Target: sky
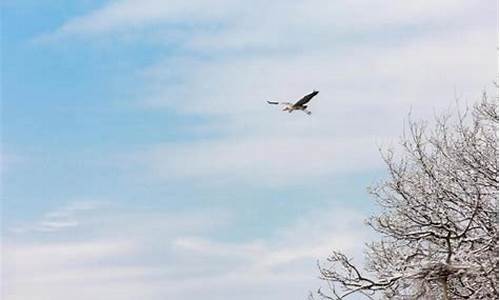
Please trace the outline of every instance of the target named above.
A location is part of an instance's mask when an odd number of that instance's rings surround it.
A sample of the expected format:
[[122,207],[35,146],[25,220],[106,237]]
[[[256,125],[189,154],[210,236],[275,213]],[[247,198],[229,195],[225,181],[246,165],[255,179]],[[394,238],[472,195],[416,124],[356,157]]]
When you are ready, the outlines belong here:
[[[107,300],[164,299],[247,300],[304,299],[321,285],[316,264],[336,248],[362,262],[364,242],[378,238],[362,222],[378,210],[365,188],[383,180],[386,174],[378,149],[397,145],[410,111],[414,119],[431,120],[437,113],[448,110],[457,102],[464,106],[480,98],[483,91],[491,91],[498,76],[498,1],[393,1],[281,0],[271,1],[211,0],[102,0],[5,0],[0,4],[2,11],[1,70],[2,120],[1,174],[2,178],[2,299],[11,300]],[[266,104],[265,100],[292,101],[315,89],[321,92],[310,102],[311,117],[299,111],[289,114]]]

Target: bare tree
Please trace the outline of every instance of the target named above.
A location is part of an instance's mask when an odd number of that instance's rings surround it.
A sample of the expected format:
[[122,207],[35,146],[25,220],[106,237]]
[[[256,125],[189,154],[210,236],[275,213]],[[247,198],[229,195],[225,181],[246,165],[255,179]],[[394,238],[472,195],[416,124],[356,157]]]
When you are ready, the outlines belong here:
[[423,122],[410,121],[408,131],[402,138],[400,154],[392,150],[382,151],[390,177],[370,190],[381,209],[381,213],[370,218],[367,223],[382,236],[382,240],[367,245],[367,262],[363,269],[353,264],[351,259],[339,252],[335,252],[319,265],[321,277],[329,286],[328,290],[317,290],[319,299],[342,299],[355,294],[369,298],[414,299],[498,299],[499,268],[498,225],[498,97],[490,98],[485,93],[483,99],[469,111],[454,118],[449,114],[438,117],[432,128]]

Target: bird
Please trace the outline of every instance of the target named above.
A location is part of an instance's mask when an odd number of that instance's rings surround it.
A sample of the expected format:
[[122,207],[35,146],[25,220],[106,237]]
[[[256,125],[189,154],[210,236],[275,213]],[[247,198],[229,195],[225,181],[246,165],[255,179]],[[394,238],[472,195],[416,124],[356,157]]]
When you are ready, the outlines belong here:
[[306,95],[295,103],[288,102],[284,102],[266,101],[268,104],[277,105],[284,105],[283,111],[287,111],[291,113],[296,110],[300,110],[304,112],[309,115],[311,115],[311,111],[307,110],[308,105],[304,105],[306,104],[315,96],[320,92],[318,91],[313,91],[313,92],[307,95]]

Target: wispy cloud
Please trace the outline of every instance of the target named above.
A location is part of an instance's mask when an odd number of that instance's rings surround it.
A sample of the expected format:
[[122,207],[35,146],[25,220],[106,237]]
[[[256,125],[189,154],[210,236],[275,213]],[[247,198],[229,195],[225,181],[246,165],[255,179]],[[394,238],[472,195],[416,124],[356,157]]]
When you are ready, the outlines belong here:
[[[466,101],[473,101],[495,76],[496,66],[493,62],[495,54],[489,33],[472,30],[461,34],[436,37],[426,37],[390,48],[375,46],[368,49],[331,49],[332,53],[322,50],[300,55],[236,57],[205,62],[168,60],[148,70],[144,75],[152,85],[153,94],[140,100],[153,109],[172,109],[184,114],[197,114],[211,117],[212,122],[203,128],[193,127],[220,136],[212,139],[150,146],[149,150],[135,155],[150,167],[150,174],[157,174],[162,179],[213,177],[248,180],[252,178],[292,183],[297,181],[335,173],[371,170],[382,167],[376,146],[398,139],[404,120],[411,107],[416,117],[432,118],[435,111],[446,108],[455,101],[454,94],[458,90]],[[313,114],[311,118],[301,113],[285,114],[266,104],[264,100],[295,100],[311,89],[317,89],[321,92],[311,103]],[[170,80],[173,70],[181,70],[175,83]],[[478,76],[470,77],[471,72]]]
[[[249,41],[268,40],[281,35],[269,35],[273,32],[289,33],[294,31],[315,32],[325,28],[319,33],[326,34],[337,30],[348,31],[376,26],[399,25],[411,25],[445,20],[452,20],[465,14],[472,9],[476,8],[479,4],[466,1],[441,1],[437,3],[430,1],[421,1],[413,4],[393,3],[389,5],[383,1],[354,1],[347,5],[340,1],[328,1],[324,0],[308,1],[275,1],[271,3],[264,1],[255,1],[250,4],[244,1],[229,1],[225,0],[211,1],[203,0],[185,1],[171,0],[167,1],[153,0],[140,1],[136,0],[122,0],[110,2],[95,10],[65,22],[55,33],[61,35],[85,34],[90,35],[106,34],[140,29],[161,25],[175,27],[181,25],[187,27],[212,23],[227,25],[222,41],[227,45],[235,41],[241,41],[246,37],[254,36]],[[250,33],[244,29],[253,29]]]
[[80,225],[80,220],[85,213],[96,210],[104,206],[106,202],[104,201],[90,201],[77,201],[55,210],[47,213],[39,220],[34,222],[12,226],[8,229],[13,232],[22,233],[33,231],[42,232],[56,232]]
[[[223,181],[229,183],[236,181],[257,182],[261,185],[289,185],[305,179],[310,180],[317,179],[321,176],[350,172],[357,172],[368,169],[380,167],[379,157],[376,147],[371,147],[376,143],[375,139],[336,139],[331,141],[326,138],[304,138],[243,139],[188,143],[157,146],[148,153],[139,153],[137,159],[147,167],[144,176],[153,175],[162,180],[203,179],[210,185],[216,181]],[[370,149],[374,151],[363,151],[353,155],[353,149]]]
[[[175,215],[161,216],[150,214],[139,216],[145,222],[139,231],[124,230],[122,221],[131,224],[141,224],[135,215],[114,216],[107,214],[102,217],[118,222],[104,222],[98,225],[85,222],[86,226],[99,226],[100,238],[77,240],[70,234],[63,238],[34,243],[18,241],[11,236],[4,245],[4,280],[7,288],[4,292],[8,299],[66,299],[69,294],[76,299],[133,299],[140,296],[155,299],[178,297],[182,291],[188,291],[193,298],[203,295],[205,299],[230,298],[236,292],[242,293],[241,299],[273,299],[278,295],[289,295],[291,299],[302,299],[309,289],[319,285],[314,276],[316,259],[328,253],[333,246],[349,250],[359,259],[361,254],[354,250],[368,235],[360,228],[362,215],[345,210],[331,213],[314,211],[314,215],[305,215],[301,220],[277,231],[268,239],[254,239],[237,242],[222,241],[214,235],[217,230],[223,230],[227,226],[235,226],[233,222],[210,229],[211,219],[218,219],[219,215],[185,214],[186,220],[202,223],[205,227],[186,232],[185,226],[171,221],[169,233],[158,234],[157,222],[164,220],[176,220]],[[287,287],[287,291],[275,290]]]
[[[229,177],[244,180],[263,177],[268,181],[278,178],[284,183],[320,176],[334,172],[377,168],[376,144],[398,136],[402,122],[411,107],[417,115],[432,115],[436,110],[453,102],[453,94],[457,91],[470,100],[480,95],[480,90],[496,76],[496,23],[496,16],[487,5],[466,1],[421,1],[413,4],[363,0],[346,3],[339,1],[254,1],[251,5],[244,1],[145,1],[121,0],[106,3],[100,8],[67,21],[52,33],[66,39],[78,34],[88,40],[141,32],[136,42],[140,43],[153,32],[156,45],[176,50],[142,70],[136,85],[137,102],[142,109],[171,110],[183,115],[200,115],[210,120],[209,124],[193,125],[190,130],[203,130],[218,138],[179,143],[152,145],[142,153],[131,154],[162,179],[197,178],[201,176]],[[266,105],[265,99],[293,100],[314,89],[321,91],[312,103],[313,117],[283,114]],[[171,44],[172,32],[182,37]]]

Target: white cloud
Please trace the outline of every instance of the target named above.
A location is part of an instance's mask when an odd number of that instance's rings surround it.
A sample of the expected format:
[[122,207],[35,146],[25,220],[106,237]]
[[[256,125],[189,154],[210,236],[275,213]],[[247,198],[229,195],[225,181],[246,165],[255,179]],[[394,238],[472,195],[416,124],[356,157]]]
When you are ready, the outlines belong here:
[[277,137],[266,139],[245,139],[199,142],[183,144],[168,144],[156,147],[148,153],[138,153],[139,158],[147,167],[146,172],[141,174],[151,174],[163,180],[194,179],[204,179],[209,184],[215,181],[231,182],[238,181],[259,182],[260,185],[287,185],[304,179],[313,180],[322,176],[375,168],[381,166],[377,150],[374,146],[376,141],[371,139],[337,139],[330,141],[325,138],[281,138]]
[[[479,98],[482,90],[496,75],[496,51],[491,40],[491,32],[471,30],[460,34],[428,36],[392,47],[376,46],[366,49],[325,49],[306,54],[286,54],[282,56],[247,56],[205,61],[167,60],[143,72],[145,81],[153,82],[153,95],[140,99],[153,109],[165,108],[175,110],[183,114],[195,114],[212,117],[211,122],[191,129],[217,133],[221,138],[150,146],[150,150],[137,154],[149,168],[148,172],[166,180],[181,178],[201,178],[238,180],[278,183],[293,183],[326,175],[377,169],[382,166],[376,146],[397,140],[410,108],[416,118],[431,119],[435,113],[447,108],[455,102],[455,96],[468,103]],[[266,104],[264,100],[283,100],[296,99],[312,89],[320,89],[320,94],[310,103],[313,114],[311,118],[300,112],[291,115]],[[177,80],[172,83],[173,70],[179,70]]]
[[229,34],[219,41],[226,43],[245,40],[244,36],[254,37],[248,40],[261,40],[265,37],[267,42],[281,36],[277,32],[284,34],[297,31],[305,33],[319,30],[323,34],[337,30],[346,31],[370,28],[374,26],[401,25],[413,25],[459,18],[472,10],[477,12],[482,7],[479,2],[453,0],[436,2],[432,1],[420,1],[416,3],[407,3],[359,0],[349,2],[320,0],[310,1],[252,1],[254,2],[219,0],[215,1],[201,0],[188,1],[170,0],[166,1],[158,0],[121,0],[108,2],[100,8],[78,17],[68,20],[55,33],[60,35],[85,34],[89,35],[112,33],[119,31],[149,28],[160,25],[175,27],[181,25],[188,28],[201,24],[207,26],[209,22],[224,25]]
[[[133,244],[125,241],[106,241],[65,243],[57,242],[47,244],[31,245],[11,245],[7,242],[5,254],[4,258],[8,265],[14,265],[16,269],[9,269],[14,273],[30,271],[28,272],[34,272],[33,280],[47,280],[46,275],[50,275],[47,270],[51,270],[53,275],[57,271],[62,271],[72,265],[73,263],[84,264],[97,259],[129,254],[133,248]],[[44,268],[49,265],[51,268]]]
[[46,214],[39,220],[35,222],[15,225],[10,227],[8,230],[19,233],[23,233],[32,231],[45,232],[55,232],[80,225],[79,220],[81,215],[96,210],[105,206],[106,202],[101,200],[98,201],[94,200],[81,200],[73,202],[66,206],[57,209]]
[[[11,235],[4,244],[4,271],[5,295],[7,300],[60,299],[113,299],[169,299],[182,296],[189,299],[203,298],[209,300],[231,298],[238,293],[240,299],[273,299],[284,297],[291,299],[303,299],[309,289],[315,289],[320,283],[316,277],[316,259],[326,256],[332,248],[341,248],[360,258],[360,252],[356,250],[367,237],[366,229],[361,223],[362,215],[345,210],[315,211],[303,216],[301,220],[277,231],[270,238],[235,241],[222,241],[213,235],[224,227],[211,227],[212,219],[225,218],[216,214],[185,214],[183,218],[206,225],[187,232],[182,224],[177,224],[175,213],[169,216],[153,214],[112,216],[107,213],[100,217],[116,222],[103,222],[98,225],[86,221],[87,230],[100,230],[99,238],[95,237],[82,241],[73,236],[74,229],[66,228],[66,236],[61,231],[56,239],[49,239],[35,243],[17,239]],[[170,230],[158,232],[158,221],[171,220]],[[138,231],[123,230],[123,222],[130,224],[143,224]],[[235,226],[234,222],[220,226]]]
[[415,38],[393,45],[385,45],[364,43],[356,45],[342,44],[333,46],[321,44],[315,49],[301,53],[270,54],[242,56],[231,56],[202,61],[190,58],[170,58],[144,72],[144,81],[153,82],[150,87],[154,95],[141,100],[155,107],[164,106],[186,113],[214,114],[234,117],[231,121],[236,122],[238,118],[244,118],[239,122],[253,125],[269,118],[269,107],[263,105],[266,99],[293,100],[314,89],[321,90],[317,102],[311,103],[320,113],[326,111],[329,117],[345,113],[357,113],[366,114],[366,108],[375,106],[387,114],[394,105],[420,103],[450,102],[441,98],[453,100],[453,89],[463,90],[472,96],[471,92],[480,93],[477,89],[487,85],[495,75],[496,68],[495,29],[480,31],[472,29],[460,32],[449,32]]
[[[223,177],[244,180],[263,178],[267,181],[291,182],[338,172],[368,170],[381,166],[375,144],[398,137],[404,120],[411,107],[416,116],[428,117],[454,102],[454,92],[469,101],[474,100],[496,75],[497,40],[496,15],[490,6],[478,1],[420,1],[416,3],[359,0],[349,2],[320,0],[310,1],[205,1],[120,0],[107,3],[103,7],[69,20],[56,30],[56,35],[85,35],[89,38],[116,36],[138,32],[138,43],[153,32],[157,42],[179,50],[141,71],[137,94],[142,108],[174,110],[182,115],[201,115],[211,121],[187,128],[217,135],[217,139],[192,141],[184,144],[153,145],[142,153],[134,154],[153,173],[165,180],[177,178]],[[314,89],[321,92],[311,103],[313,114],[310,119],[299,112],[289,116],[264,103],[267,99],[293,100]],[[173,35],[178,37],[179,45],[171,46],[169,39]]]
[[[9,300],[20,299],[28,300],[33,299],[66,299],[70,296],[76,299],[85,299],[89,297],[96,299],[112,299],[118,290],[112,291],[103,287],[109,284],[113,286],[115,281],[126,282],[148,274],[149,270],[142,268],[114,265],[108,261],[133,255],[136,249],[135,241],[123,240],[112,240],[108,240],[80,242],[48,242],[35,244],[7,243],[3,245],[3,273],[4,297]],[[109,293],[100,295],[99,290]],[[94,294],[93,298],[88,294]],[[121,299],[119,296],[113,299]]]
[[218,5],[214,5],[213,1],[203,0],[186,1],[176,0],[163,1],[161,0],[123,0],[121,1],[110,1],[101,8],[84,15],[69,20],[65,23],[55,32],[47,37],[66,37],[70,35],[92,35],[104,33],[112,33],[118,31],[140,29],[148,26],[162,24],[169,26],[177,26],[182,25],[185,27],[193,26],[200,22],[205,22],[223,19],[231,15],[234,11],[234,7],[241,3],[241,1],[229,1],[223,0],[218,2]]

